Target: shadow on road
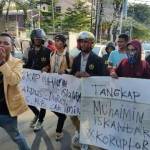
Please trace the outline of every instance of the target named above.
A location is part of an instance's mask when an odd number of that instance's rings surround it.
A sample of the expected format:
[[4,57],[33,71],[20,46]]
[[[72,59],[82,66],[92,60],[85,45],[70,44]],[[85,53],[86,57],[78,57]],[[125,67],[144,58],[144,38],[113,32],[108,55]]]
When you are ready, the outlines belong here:
[[71,145],[71,135],[66,131],[64,131],[64,136],[62,140],[61,141],[57,141],[58,144],[60,144],[60,149],[57,148],[57,149],[52,145],[56,144],[56,140],[55,143],[52,143],[53,141],[48,135],[45,131],[44,129],[39,130],[41,131],[35,132],[35,136],[36,135],[31,147],[31,150],[41,150],[39,149],[40,147],[41,139],[43,138],[44,141],[46,145],[45,145],[47,150],[72,150]]
[[39,130],[41,131],[35,132],[36,135],[31,147],[31,150],[39,150],[40,145],[41,141],[41,139],[42,137],[46,145],[47,149],[48,150],[55,150],[53,146],[49,136],[47,134],[44,129]]
[[63,139],[61,141],[61,149],[59,150],[72,150],[71,145],[71,136],[67,131],[63,131],[64,135]]

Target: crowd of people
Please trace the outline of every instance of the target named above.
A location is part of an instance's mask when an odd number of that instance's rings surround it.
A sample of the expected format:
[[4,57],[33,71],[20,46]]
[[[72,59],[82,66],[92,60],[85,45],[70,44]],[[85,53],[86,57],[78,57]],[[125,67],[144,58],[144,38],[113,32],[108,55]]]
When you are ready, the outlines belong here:
[[[31,32],[30,39],[31,37],[31,42],[30,46],[26,55],[26,59],[23,63],[20,59],[14,58],[11,54],[14,45],[12,37],[7,33],[1,33],[0,36],[0,103],[0,126],[9,134],[11,138],[18,146],[20,150],[28,150],[30,149],[27,142],[24,137],[19,131],[17,125],[17,116],[28,110],[28,108],[32,110],[34,117],[30,122],[30,126],[34,131],[38,131],[42,128],[44,119],[47,111],[43,108],[39,109],[34,106],[27,106],[24,97],[21,92],[19,85],[21,80],[23,67],[35,70],[40,70],[43,72],[51,73],[68,74],[72,75],[78,78],[86,78],[92,76],[112,76],[113,78],[124,77],[137,78],[141,78],[150,79],[150,61],[141,59],[141,55],[142,47],[140,41],[136,40],[129,40],[128,35],[124,34],[119,35],[116,44],[112,42],[107,43],[105,48],[106,54],[102,58],[96,55],[92,50],[94,46],[95,39],[94,35],[90,32],[86,31],[80,32],[77,38],[77,47],[78,53],[75,57],[70,56],[67,47],[66,38],[63,34],[59,34],[54,37],[54,41],[48,41],[48,46],[43,46],[46,40],[46,36],[45,32],[41,29],[35,29]],[[72,143],[75,147],[79,147],[83,150],[88,150],[88,145],[82,144],[79,142],[80,124],[80,116],[72,116],[70,118],[76,130],[74,135],[72,138]],[[56,129],[55,139],[60,141],[63,137],[63,129],[65,121],[67,117],[66,115],[58,112],[53,112],[58,118]]]

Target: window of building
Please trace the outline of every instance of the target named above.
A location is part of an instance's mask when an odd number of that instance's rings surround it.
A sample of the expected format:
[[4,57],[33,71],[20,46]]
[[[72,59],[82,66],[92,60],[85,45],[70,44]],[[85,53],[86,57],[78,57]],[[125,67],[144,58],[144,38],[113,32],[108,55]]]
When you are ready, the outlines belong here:
[[61,6],[57,6],[56,5],[55,10],[57,13],[61,13]]

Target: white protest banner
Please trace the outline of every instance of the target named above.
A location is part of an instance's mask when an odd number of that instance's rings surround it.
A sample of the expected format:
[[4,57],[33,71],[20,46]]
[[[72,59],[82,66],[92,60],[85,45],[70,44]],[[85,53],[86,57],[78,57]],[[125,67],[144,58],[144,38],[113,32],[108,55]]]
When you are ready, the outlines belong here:
[[86,144],[93,145],[109,150],[150,150],[150,91],[149,93],[150,86],[150,81],[143,79],[137,79],[125,78],[113,79],[109,77],[91,77],[83,80],[82,84],[81,115],[80,138],[80,142]]
[[24,69],[24,71],[21,85],[27,102],[30,105],[36,106],[40,108],[50,109],[50,110],[70,115],[79,115],[80,111],[80,101],[81,97],[80,84],[80,80],[70,75],[61,75],[54,73],[42,73],[39,71],[27,69]]

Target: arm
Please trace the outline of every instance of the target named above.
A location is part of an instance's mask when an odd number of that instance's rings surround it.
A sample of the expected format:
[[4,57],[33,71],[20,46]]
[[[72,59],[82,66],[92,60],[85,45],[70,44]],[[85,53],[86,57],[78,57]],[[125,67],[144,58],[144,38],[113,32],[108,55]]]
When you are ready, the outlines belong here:
[[150,65],[147,61],[143,61],[144,67],[144,77],[142,78],[150,79]]
[[28,53],[28,58],[24,65],[22,66],[25,68],[31,68],[32,60],[33,59],[32,56],[33,58],[32,53],[30,49]]
[[47,48],[46,51],[47,53],[46,54],[47,58],[46,56],[47,61],[44,67],[42,67],[41,71],[44,72],[50,73],[51,69],[50,61],[51,57],[52,52],[51,54],[50,52]]
[[112,78],[116,78],[117,80],[118,76],[116,72],[116,69],[111,69],[110,74],[110,75]]
[[106,71],[104,61],[104,59],[100,58],[98,60],[98,69],[97,69],[99,77],[100,76],[105,76],[106,75]]
[[113,56],[114,58],[113,52],[111,52],[108,58],[108,68],[111,69],[113,68]]
[[69,57],[69,68],[65,69],[64,73],[66,74],[70,74],[71,72],[71,70],[73,62],[73,57]]
[[76,58],[74,58],[72,62],[71,70],[70,74],[73,75],[75,75],[76,71]]
[[48,72],[46,73],[50,72],[50,65],[46,65],[48,66],[43,67],[41,71],[44,72]]
[[117,77],[121,76],[122,73],[121,72],[123,65],[124,60],[122,60],[119,64],[117,68],[112,68],[110,71],[110,76],[113,78],[119,78]]

